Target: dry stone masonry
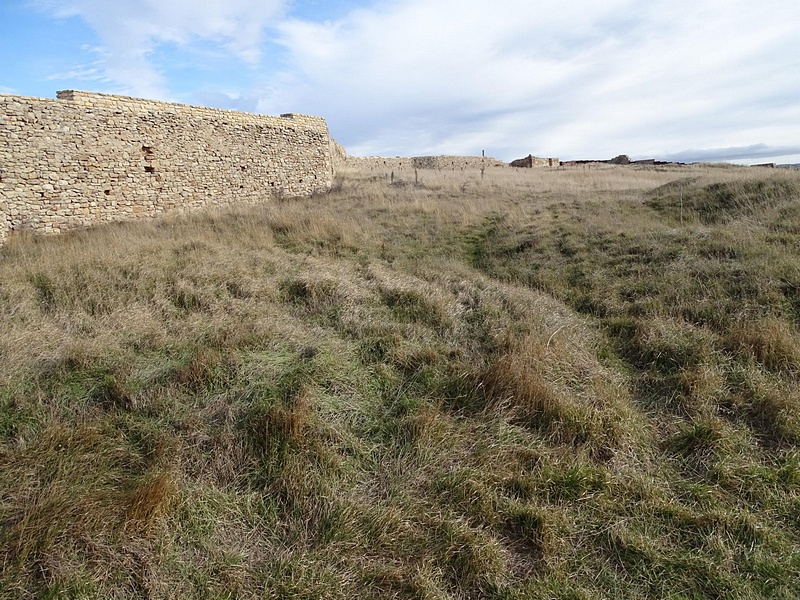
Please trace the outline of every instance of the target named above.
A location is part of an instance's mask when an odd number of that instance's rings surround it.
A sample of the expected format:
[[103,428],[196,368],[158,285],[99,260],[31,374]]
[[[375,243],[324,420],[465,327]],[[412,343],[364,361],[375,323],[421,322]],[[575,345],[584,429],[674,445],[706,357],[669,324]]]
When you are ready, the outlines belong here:
[[527,157],[515,160],[510,163],[511,167],[523,168],[560,167],[560,162],[558,158],[545,158],[528,155]]
[[333,174],[332,150],[337,147],[331,139],[324,118],[293,114],[274,117],[77,91],[62,91],[55,100],[0,94],[0,246],[13,229],[52,233],[90,225],[237,202],[254,203],[277,197],[306,196],[330,190]]
[[494,158],[477,156],[430,156],[408,157],[360,157],[346,156],[341,164],[343,168],[348,168],[371,171],[378,171],[408,169],[425,169],[463,171],[494,167],[507,167],[505,163]]

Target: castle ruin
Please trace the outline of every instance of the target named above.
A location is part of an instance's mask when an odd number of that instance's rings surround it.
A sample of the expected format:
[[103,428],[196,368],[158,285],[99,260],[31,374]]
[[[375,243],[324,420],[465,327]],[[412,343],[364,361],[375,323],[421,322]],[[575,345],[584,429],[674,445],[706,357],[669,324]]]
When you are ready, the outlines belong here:
[[509,164],[513,167],[520,168],[558,167],[560,166],[560,162],[558,158],[547,158],[537,157],[529,154],[528,156],[521,159],[514,160]]
[[277,197],[307,196],[329,190],[332,184],[334,145],[324,118],[293,114],[275,117],[78,91],[61,91],[55,100],[0,94],[0,246],[12,230],[27,230],[43,233],[55,233],[100,223],[154,216],[170,211],[182,211],[237,202],[254,203]]
[[393,169],[417,169],[447,171],[454,171],[477,170],[490,167],[507,167],[506,163],[491,157],[475,156],[453,156],[443,155],[441,156],[388,157],[371,156],[365,157],[345,156],[341,164],[341,168],[350,168],[365,171],[383,171]]

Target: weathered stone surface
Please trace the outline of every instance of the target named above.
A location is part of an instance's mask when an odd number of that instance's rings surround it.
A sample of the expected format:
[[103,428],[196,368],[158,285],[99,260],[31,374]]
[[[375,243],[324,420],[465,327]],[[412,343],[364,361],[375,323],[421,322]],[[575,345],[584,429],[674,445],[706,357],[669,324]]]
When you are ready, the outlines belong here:
[[623,154],[617,156],[613,158],[608,161],[609,164],[622,165],[627,165],[631,164],[631,160],[629,156]]
[[45,233],[55,233],[92,224],[158,215],[170,210],[182,210],[240,202],[255,203],[277,197],[306,196],[330,189],[333,175],[332,142],[323,118],[291,113],[275,117],[75,91],[64,91],[54,100],[0,94],[0,245],[10,230],[27,229]]
[[397,157],[361,157],[345,156],[341,167],[362,170],[384,170],[388,169],[397,170],[410,168],[415,169],[450,170],[454,171],[465,170],[473,170],[492,167],[506,167],[505,163],[494,158],[478,156],[443,156]]
[[335,140],[331,139],[331,154],[333,169],[336,171],[346,166],[348,157],[347,156],[346,150],[342,145],[338,144]]
[[0,246],[2,246],[6,239],[10,227],[11,221],[11,216],[6,213],[0,205]]
[[510,163],[511,167],[522,168],[549,167],[557,167],[561,164],[558,158],[544,158],[528,155],[527,157],[515,160]]

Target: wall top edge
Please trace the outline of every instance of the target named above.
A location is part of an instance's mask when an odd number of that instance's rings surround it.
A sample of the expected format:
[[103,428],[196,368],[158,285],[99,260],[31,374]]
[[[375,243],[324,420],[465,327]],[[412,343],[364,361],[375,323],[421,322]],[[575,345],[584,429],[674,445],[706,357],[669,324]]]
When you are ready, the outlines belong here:
[[[131,102],[160,104],[166,106],[229,112],[239,114],[253,115],[258,117],[267,116],[275,116],[244,111],[240,111],[229,109],[225,109],[158,100],[115,94],[111,94],[96,92],[91,92],[80,90],[61,90],[56,92],[56,98],[62,100],[73,101],[83,99],[101,99],[110,101]],[[302,117],[322,119],[322,117],[291,112],[279,115],[286,118]]]
[[225,109],[139,98],[128,96],[76,90],[61,90],[56,92],[56,99],[25,96],[0,92],[0,100],[18,99],[27,102],[51,103],[56,102],[60,104],[73,103],[77,105],[95,105],[99,107],[126,106],[151,107],[155,109],[195,112],[199,111],[211,114],[221,114],[228,115],[234,119],[272,120],[276,122],[289,121],[309,127],[327,129],[327,122],[323,117],[294,113],[285,113],[279,116],[270,115]]

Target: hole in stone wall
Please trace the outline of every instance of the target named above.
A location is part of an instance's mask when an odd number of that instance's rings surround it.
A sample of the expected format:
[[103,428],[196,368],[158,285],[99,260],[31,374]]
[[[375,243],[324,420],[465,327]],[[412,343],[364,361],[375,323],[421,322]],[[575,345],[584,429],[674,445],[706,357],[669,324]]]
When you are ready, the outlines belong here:
[[241,171],[246,171],[247,167],[246,166],[242,166],[240,167]]
[[107,197],[108,196],[111,194],[111,190],[110,189],[106,189],[105,191],[104,189],[104,193]]
[[144,169],[146,173],[150,173],[151,174],[155,173],[155,168],[151,166],[145,166]]
[[142,148],[142,152],[145,154],[151,153],[153,149],[152,147],[143,145]]

